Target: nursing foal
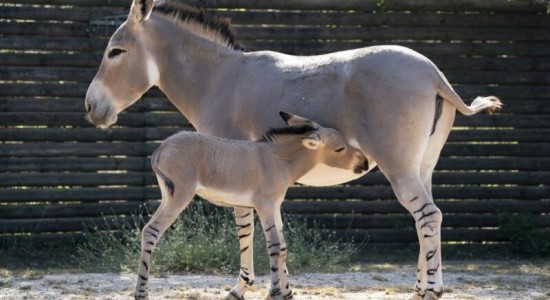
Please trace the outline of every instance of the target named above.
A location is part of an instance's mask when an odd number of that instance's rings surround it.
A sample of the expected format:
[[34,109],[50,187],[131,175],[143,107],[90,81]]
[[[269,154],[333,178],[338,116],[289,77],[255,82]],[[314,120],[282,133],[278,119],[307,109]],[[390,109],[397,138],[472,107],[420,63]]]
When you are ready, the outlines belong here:
[[[152,156],[152,167],[157,177],[162,195],[162,201],[158,209],[142,231],[142,245],[137,284],[135,294],[135,299],[147,299],[147,282],[149,275],[149,262],[154,248],[164,232],[197,194],[215,204],[237,207],[254,208],[257,212],[266,236],[271,272],[271,288],[267,299],[292,299],[293,295],[288,282],[288,273],[286,267],[287,249],[283,235],[280,207],[288,187],[317,165],[321,164],[352,171],[358,174],[368,171],[368,160],[358,149],[352,148],[338,131],[330,128],[324,128],[313,121],[281,111],[281,116],[290,127],[269,130],[262,141],[232,140],[190,132],[181,132],[166,139]],[[251,224],[237,224],[239,239],[246,236],[238,231]],[[241,276],[248,286],[253,285],[254,278]],[[238,295],[233,295],[237,300],[242,298]],[[248,270],[243,270],[244,274],[248,274]]]

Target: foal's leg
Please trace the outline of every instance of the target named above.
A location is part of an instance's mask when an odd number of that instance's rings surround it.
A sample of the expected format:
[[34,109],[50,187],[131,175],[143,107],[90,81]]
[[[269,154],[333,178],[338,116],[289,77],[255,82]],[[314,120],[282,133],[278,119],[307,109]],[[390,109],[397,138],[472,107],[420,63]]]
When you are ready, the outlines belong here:
[[282,224],[280,216],[280,202],[277,204],[267,204],[257,208],[257,211],[260,218],[266,239],[267,251],[270,259],[271,281],[271,287],[267,300],[285,300],[292,299],[293,295],[288,284],[288,280],[286,270],[286,263],[285,263],[287,255],[286,248],[286,244],[284,244],[284,240],[281,240],[282,234]]
[[285,240],[283,230],[283,225],[281,215],[280,205],[274,210],[274,214],[275,222],[276,226],[279,237],[280,245],[280,251],[278,271],[280,280],[281,292],[283,296],[283,299],[288,300],[293,299],[293,294],[290,286],[288,277],[289,275],[286,265],[288,254],[287,246]]
[[255,279],[253,259],[253,247],[254,225],[254,210],[249,208],[235,208],[234,211],[237,229],[237,234],[240,246],[240,267],[238,283],[234,286],[225,299],[228,300],[242,300],[247,289],[253,285]]
[[149,272],[150,260],[153,252],[156,245],[167,228],[171,225],[190,202],[194,194],[193,190],[180,187],[171,195],[167,190],[162,180],[157,176],[161,190],[162,198],[161,205],[154,214],[150,221],[146,224],[142,230],[141,239],[141,253],[136,288],[134,297],[141,300],[148,299],[147,290],[147,284],[149,276]]

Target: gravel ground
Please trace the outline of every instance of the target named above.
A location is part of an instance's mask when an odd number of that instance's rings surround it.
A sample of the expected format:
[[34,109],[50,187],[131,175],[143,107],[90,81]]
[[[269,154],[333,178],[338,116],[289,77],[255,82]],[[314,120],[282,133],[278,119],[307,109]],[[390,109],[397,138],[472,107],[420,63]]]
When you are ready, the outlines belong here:
[[[518,263],[503,261],[496,261],[476,263],[466,263],[462,261],[448,263],[444,271],[444,277],[446,284],[446,292],[443,299],[477,299],[481,300],[498,299],[510,299],[543,300],[550,299],[550,278],[548,261],[534,263],[524,262]],[[326,274],[322,273],[304,273],[291,276],[291,282],[297,299],[408,299],[411,295],[414,265],[406,264],[388,264],[371,266],[352,272]],[[106,273],[102,274],[80,273],[52,274],[47,271],[39,275],[21,273],[0,275],[0,299],[130,299],[135,281],[135,275]],[[222,299],[235,282],[235,276],[223,275],[166,275],[160,276],[151,276],[150,287],[150,299]],[[255,287],[246,294],[246,299],[265,299],[270,279],[264,275],[257,277]]]

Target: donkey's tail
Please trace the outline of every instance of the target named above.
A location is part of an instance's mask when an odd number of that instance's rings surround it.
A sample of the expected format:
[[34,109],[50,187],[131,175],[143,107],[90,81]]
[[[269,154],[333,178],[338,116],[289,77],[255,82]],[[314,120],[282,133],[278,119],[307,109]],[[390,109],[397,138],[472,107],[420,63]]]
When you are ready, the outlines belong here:
[[439,95],[446,100],[452,103],[456,108],[459,112],[467,116],[475,114],[481,111],[485,111],[490,114],[491,114],[502,107],[502,103],[499,98],[494,96],[482,97],[477,97],[469,106],[465,104],[458,94],[455,92],[446,78],[438,68],[434,64],[434,67],[439,76],[440,80],[437,89]]

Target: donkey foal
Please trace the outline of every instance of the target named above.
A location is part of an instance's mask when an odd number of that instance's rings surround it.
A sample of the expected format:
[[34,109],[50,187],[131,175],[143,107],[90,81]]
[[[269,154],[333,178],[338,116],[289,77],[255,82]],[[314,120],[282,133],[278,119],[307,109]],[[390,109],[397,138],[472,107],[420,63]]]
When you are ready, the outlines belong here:
[[[152,165],[161,189],[162,199],[161,205],[142,231],[141,258],[135,295],[135,299],[147,299],[147,282],[149,275],[149,262],[155,246],[164,232],[197,194],[215,204],[256,209],[266,236],[271,272],[271,288],[267,299],[292,299],[293,295],[288,282],[288,272],[286,268],[287,249],[283,235],[280,207],[288,187],[318,164],[323,164],[347,170],[360,174],[368,170],[368,160],[359,150],[352,148],[336,130],[322,127],[313,121],[281,111],[281,116],[289,126],[270,130],[261,141],[230,140],[191,132],[181,132],[166,139],[152,156]],[[226,299],[242,299],[247,287],[251,286],[254,280],[252,266],[241,266],[240,280],[244,281],[235,287]],[[247,228],[252,224],[238,224],[237,234],[239,238],[251,238],[251,232]],[[246,246],[240,253],[253,250]]]

